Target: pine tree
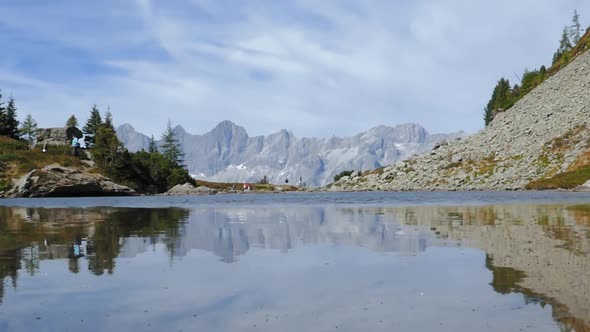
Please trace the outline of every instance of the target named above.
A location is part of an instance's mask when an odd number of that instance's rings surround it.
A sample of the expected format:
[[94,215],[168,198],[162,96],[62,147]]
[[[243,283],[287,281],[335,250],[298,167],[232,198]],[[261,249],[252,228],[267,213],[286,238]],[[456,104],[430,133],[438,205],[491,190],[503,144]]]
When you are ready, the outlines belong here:
[[6,111],[5,102],[2,102],[1,97],[2,99],[2,95],[0,93],[0,135],[7,135],[8,129],[8,121]]
[[18,125],[19,127],[19,122],[17,118],[17,107],[16,109],[14,98],[11,96],[6,107],[2,107],[3,103],[2,104],[0,100],[0,135],[8,136],[14,139],[19,139],[19,132]]
[[512,90],[508,79],[503,78],[498,81],[496,86],[493,91],[491,98],[484,110],[484,119],[486,127],[493,119],[495,113],[501,109],[505,111],[512,106],[513,102]]
[[576,9],[574,12],[572,19],[572,24],[570,28],[570,36],[571,40],[573,43],[573,45],[577,45],[581,37],[582,28],[580,22],[580,17]]
[[112,131],[116,131],[115,130],[112,117],[112,114],[109,109],[105,114],[105,117],[104,126],[112,130]]
[[5,135],[3,134],[6,130],[5,127],[6,117],[6,113],[4,105],[4,102],[2,102],[2,94],[0,89],[0,135]]
[[151,154],[156,153],[158,151],[156,143],[153,135],[152,135],[149,142],[148,148],[148,152]]
[[95,141],[91,151],[95,162],[102,168],[112,167],[117,162],[118,153],[124,148],[118,138],[115,131],[104,124],[100,126],[95,136]]
[[37,129],[37,123],[30,114],[28,114],[25,119],[22,125],[22,127],[20,131],[23,138],[27,139],[30,148],[31,150],[36,139]]
[[68,119],[66,123],[66,127],[77,127],[78,125],[78,121],[75,115],[71,115]]
[[562,52],[562,53],[570,51],[573,47],[569,36],[568,29],[567,27],[564,27],[562,34],[561,40],[560,41],[560,45],[558,51]]
[[570,35],[568,27],[564,27],[560,41],[560,44],[558,49],[554,55],[553,56],[552,64],[554,65],[562,59],[565,64],[569,58],[568,53],[571,51],[573,47],[570,39]]
[[99,110],[95,104],[91,110],[90,116],[85,125],[82,132],[86,135],[84,139],[85,143],[87,147],[92,147],[95,141],[95,136],[102,123],[102,119]]
[[172,129],[170,121],[168,121],[166,132],[162,135],[162,153],[165,158],[174,165],[182,166],[184,154],[180,147],[177,139]]

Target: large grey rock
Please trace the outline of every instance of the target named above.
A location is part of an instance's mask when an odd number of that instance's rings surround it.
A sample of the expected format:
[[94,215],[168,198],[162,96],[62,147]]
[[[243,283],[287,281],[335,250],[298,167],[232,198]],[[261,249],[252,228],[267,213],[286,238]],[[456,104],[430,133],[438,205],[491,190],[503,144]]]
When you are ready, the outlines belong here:
[[[196,178],[222,182],[256,182],[266,175],[270,183],[283,183],[287,179],[292,183],[298,183],[300,177],[307,186],[320,186],[332,181],[334,176],[344,170],[358,170],[363,171],[384,166],[409,157],[414,154],[429,152],[438,141],[460,137],[464,133],[430,135],[423,127],[415,124],[407,124],[394,127],[380,126],[351,137],[313,138],[297,138],[292,132],[285,130],[266,136],[249,137],[245,129],[228,121],[223,121],[211,131],[203,135],[191,135],[179,126],[173,129],[185,153],[185,162],[189,170]],[[128,149],[132,151],[147,147],[148,137],[135,131],[131,126],[126,124],[117,129],[118,136]]]
[[64,128],[41,128],[37,130],[37,137],[36,135],[37,145],[41,146],[48,145],[56,145],[61,146],[69,144],[67,137],[66,130],[68,128],[62,127]]
[[7,193],[7,197],[72,197],[95,196],[126,196],[137,195],[134,190],[126,186],[120,185],[101,175],[92,173],[86,173],[79,170],[60,166],[55,164],[47,166],[41,169],[31,171],[27,174],[14,182],[13,188]]
[[579,192],[590,192],[590,180],[586,181],[588,182],[583,183],[585,184],[579,186],[574,189],[574,191]]
[[197,195],[212,194],[218,193],[213,189],[203,186],[196,187],[189,183],[181,184],[175,186],[166,192],[164,195],[171,196]]

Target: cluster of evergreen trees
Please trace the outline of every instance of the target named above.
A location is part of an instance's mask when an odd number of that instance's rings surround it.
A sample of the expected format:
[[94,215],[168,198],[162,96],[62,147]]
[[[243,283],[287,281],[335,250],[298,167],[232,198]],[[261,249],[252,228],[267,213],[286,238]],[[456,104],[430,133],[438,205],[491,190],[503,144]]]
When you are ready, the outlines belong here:
[[[484,109],[484,121],[486,126],[490,123],[498,112],[504,111],[510,108],[519,100],[544,81],[549,75],[546,67],[542,66],[540,69],[531,71],[525,69],[519,84],[511,85],[509,79],[505,78],[501,78],[497,83],[492,93],[490,100]],[[582,30],[579,13],[575,10],[572,20],[572,24],[564,28],[559,47],[553,57],[551,70],[566,64],[570,61],[572,50],[582,37]]]
[[23,139],[27,141],[32,149],[36,136],[37,130],[37,123],[29,113],[21,125],[17,116],[17,107],[14,99],[11,95],[7,103],[2,101],[2,94],[0,89],[0,136],[6,136],[15,139]]
[[169,121],[162,139],[162,146],[158,148],[153,137],[147,152],[144,150],[132,153],[127,150],[117,136],[114,126],[111,112],[107,111],[103,119],[96,105],[92,107],[90,115],[83,129],[85,145],[90,149],[92,157],[97,167],[114,180],[128,185],[141,192],[154,193],[163,192],[178,184],[190,183],[197,185],[183,165],[183,153],[173,132]]
[[[140,192],[149,193],[163,192],[178,184],[191,183],[196,186],[194,179],[190,176],[183,163],[184,156],[169,121],[165,132],[162,137],[162,144],[158,147],[154,138],[152,137],[148,151],[143,150],[135,153],[129,152],[123,145],[116,134],[111,112],[107,111],[103,117],[95,104],[90,111],[90,115],[82,130],[78,129],[78,120],[75,115],[70,116],[66,122],[68,136],[84,137],[85,146],[89,151],[96,166],[100,171],[114,180],[127,185]],[[26,140],[32,148],[36,139],[37,129],[37,124],[30,114],[24,120],[20,129],[14,98],[10,97],[7,103],[3,102],[0,92],[0,135],[5,136],[18,140]]]
[[572,19],[572,24],[569,26],[565,26],[563,30],[559,48],[556,52],[553,57],[552,66],[561,61],[566,64],[569,62],[569,53],[580,40],[582,35],[582,28],[580,22],[580,17],[576,9]]
[[17,116],[17,110],[14,98],[11,96],[8,101],[8,103],[2,102],[2,94],[0,90],[0,135],[7,136],[16,139],[20,138],[19,123]]

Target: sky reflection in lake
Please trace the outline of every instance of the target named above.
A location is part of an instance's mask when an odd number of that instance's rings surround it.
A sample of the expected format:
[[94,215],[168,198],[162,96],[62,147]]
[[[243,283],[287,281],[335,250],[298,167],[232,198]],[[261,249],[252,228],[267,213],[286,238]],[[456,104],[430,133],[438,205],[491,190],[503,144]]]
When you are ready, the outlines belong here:
[[133,329],[160,331],[237,331],[357,331],[361,330],[468,331],[587,331],[590,320],[590,283],[586,277],[590,271],[589,250],[590,205],[568,204],[526,204],[471,206],[350,206],[345,204],[320,206],[259,206],[237,205],[155,208],[42,208],[0,207],[0,277],[4,282],[0,289],[0,331],[53,331],[57,330],[122,331]]

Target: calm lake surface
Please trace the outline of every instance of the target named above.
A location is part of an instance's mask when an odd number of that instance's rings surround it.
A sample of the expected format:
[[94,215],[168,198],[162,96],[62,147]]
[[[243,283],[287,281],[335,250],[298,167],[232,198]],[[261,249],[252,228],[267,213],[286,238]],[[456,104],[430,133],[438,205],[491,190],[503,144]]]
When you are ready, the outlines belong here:
[[69,199],[0,199],[0,331],[426,331],[590,331],[590,194],[545,192],[482,193],[344,193],[242,194],[189,197],[81,198]]

